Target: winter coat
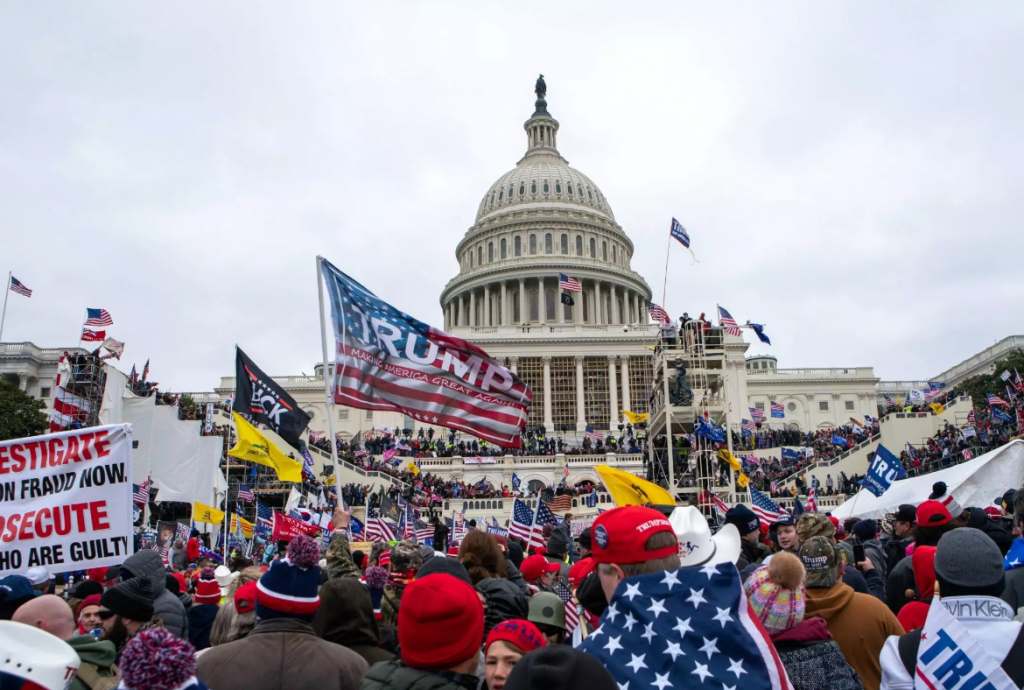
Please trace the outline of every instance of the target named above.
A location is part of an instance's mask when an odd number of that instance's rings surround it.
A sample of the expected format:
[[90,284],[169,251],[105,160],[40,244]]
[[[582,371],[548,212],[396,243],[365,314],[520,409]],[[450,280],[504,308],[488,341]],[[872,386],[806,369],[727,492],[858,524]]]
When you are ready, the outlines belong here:
[[243,639],[210,648],[198,658],[196,676],[208,686],[217,690],[278,690],[282,688],[315,688],[319,690],[356,690],[369,667],[366,661],[356,653],[339,645],[317,638],[310,624],[295,618],[275,618],[262,621]]
[[195,562],[199,559],[200,553],[200,547],[198,538],[193,537],[188,540],[186,547],[186,554],[188,562],[191,563]]
[[875,597],[854,592],[847,584],[841,582],[829,588],[806,588],[806,616],[818,616],[826,620],[829,632],[835,640],[847,661],[860,678],[866,690],[878,690],[881,679],[879,655],[886,640],[890,635],[902,635],[904,631],[893,613]]
[[889,575],[886,582],[886,602],[892,612],[897,613],[911,600],[906,597],[907,589],[917,592],[912,566],[912,559],[908,557],[901,560]]
[[[375,665],[365,676],[359,686],[360,690],[467,690],[467,685],[459,683],[452,678],[428,671],[410,668],[398,661],[391,661]],[[476,676],[468,676],[467,679],[476,679]]]
[[906,557],[906,550],[914,541],[912,537],[900,539],[892,539],[885,543],[883,547],[887,560],[887,573],[892,573],[898,563]]
[[968,527],[977,529],[985,533],[997,545],[1004,556],[1006,555],[1014,539],[1001,524],[993,519],[980,508],[971,508],[969,512]]
[[759,544],[752,543],[744,539],[741,542],[741,553],[737,561],[736,566],[741,573],[747,568],[752,565],[759,566],[762,562],[770,553],[767,548]]
[[508,544],[508,559],[514,563],[517,568],[521,566],[521,564],[524,559],[524,554],[522,545],[515,541],[509,539]]
[[[888,574],[887,566],[888,558],[878,538],[866,541],[858,542],[864,546],[865,556],[869,559],[883,581],[885,580]],[[853,549],[856,542],[846,541],[841,541],[837,545],[847,552],[849,566],[854,567],[853,558]]]
[[[99,677],[107,677],[111,675],[110,668],[115,664],[117,652],[114,643],[108,640],[100,641],[88,634],[73,637],[65,641],[75,650],[78,655],[82,665],[91,664]],[[71,690],[90,690],[89,686],[80,677],[76,677],[69,686]]]
[[210,647],[210,635],[214,621],[219,610],[219,606],[215,604],[194,604],[188,612],[188,640],[198,651]]
[[505,562],[508,580],[516,585],[525,596],[530,596],[531,594],[529,587],[515,564],[506,556]]
[[343,577],[360,578],[362,573],[352,558],[350,545],[347,535],[342,532],[335,532],[332,536],[327,549],[325,557],[327,564],[326,571],[328,579]]
[[847,662],[838,645],[831,637],[825,620],[819,617],[810,617],[788,630],[770,636],[795,690],[863,690],[862,683],[853,669]]
[[170,559],[173,569],[182,571],[188,569],[188,559],[186,551],[183,549],[174,549]]
[[394,655],[380,648],[380,634],[370,595],[365,584],[352,578],[339,578],[326,583],[320,590],[321,603],[313,623],[314,632],[322,639],[345,647],[357,653],[371,666],[376,663],[391,660]]
[[449,534],[449,530],[446,524],[440,523],[434,527],[433,543],[435,551],[446,552],[448,546]]
[[486,578],[477,583],[476,590],[484,596],[485,621],[484,640],[492,628],[499,623],[511,619],[527,619],[529,612],[529,600],[514,583],[504,579],[496,578]]
[[166,572],[160,554],[151,550],[141,550],[126,559],[121,566],[121,580],[139,576],[148,576],[156,594],[154,601],[154,618],[159,618],[163,623],[164,628],[180,638],[188,639],[188,626],[185,609],[178,597],[166,589]]

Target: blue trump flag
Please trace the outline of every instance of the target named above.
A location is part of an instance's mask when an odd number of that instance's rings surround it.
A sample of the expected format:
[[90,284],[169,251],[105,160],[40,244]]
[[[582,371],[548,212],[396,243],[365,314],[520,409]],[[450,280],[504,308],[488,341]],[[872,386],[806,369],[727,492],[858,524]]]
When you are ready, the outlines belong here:
[[770,339],[764,332],[764,327],[762,324],[758,324],[748,321],[746,325],[752,329],[755,333],[761,342],[771,345]]
[[792,461],[799,461],[804,459],[804,455],[795,449],[791,448],[787,448],[783,447],[782,450],[782,459]]
[[831,443],[838,446],[845,447],[844,448],[848,446],[847,440],[843,437],[836,434],[833,434],[831,438]]
[[995,407],[991,407],[990,411],[994,419],[1004,422],[1008,423],[1012,423],[1014,421],[1012,417],[1006,413],[999,409]]
[[907,477],[906,472],[896,456],[880,444],[875,453],[874,458],[861,484],[867,490],[876,496],[880,496],[891,486],[892,482]]

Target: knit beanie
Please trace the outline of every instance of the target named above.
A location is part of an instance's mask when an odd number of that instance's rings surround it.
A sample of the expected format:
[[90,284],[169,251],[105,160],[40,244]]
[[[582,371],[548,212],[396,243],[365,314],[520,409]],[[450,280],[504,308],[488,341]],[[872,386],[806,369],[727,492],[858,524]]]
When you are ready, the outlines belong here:
[[943,597],[982,594],[997,596],[1001,594],[1005,585],[1002,555],[998,547],[987,534],[977,529],[962,527],[948,532],[941,537],[938,543],[934,563],[936,576],[940,583],[940,592]]
[[161,627],[140,632],[126,644],[118,665],[122,675],[121,687],[131,690],[202,690],[208,687],[195,677],[196,664],[194,647],[187,641],[176,636]]
[[484,647],[485,656],[492,643],[499,641],[504,641],[512,644],[524,653],[539,649],[547,644],[546,638],[532,622],[520,619],[512,619],[504,621],[493,627],[487,637]]
[[105,590],[101,597],[101,605],[118,615],[136,622],[147,622],[153,618],[155,593],[151,580],[148,576],[139,576],[123,581]]
[[934,560],[935,562],[936,547],[930,546],[917,546],[911,558],[914,579],[918,590],[918,600],[924,602],[930,601],[933,597],[936,578]]
[[215,577],[215,570],[207,566],[200,571],[199,579],[196,585],[196,591],[194,599],[196,604],[219,604],[221,597],[221,589]]
[[91,580],[83,580],[75,585],[71,593],[72,598],[84,599],[89,596],[94,595],[100,596],[104,590],[102,583]]
[[504,690],[533,690],[540,687],[546,690],[616,690],[627,685],[619,686],[611,674],[596,657],[566,645],[549,645],[523,656],[515,665],[504,685]]
[[936,500],[944,504],[954,520],[963,513],[963,509],[960,505],[949,492],[946,483],[941,481],[933,483],[933,491],[928,500]]
[[300,535],[289,543],[286,557],[272,562],[270,569],[259,579],[256,601],[257,617],[262,620],[274,618],[297,618],[311,623],[320,603],[318,591],[322,572],[317,565],[319,548],[315,541],[308,536]]
[[101,606],[101,594],[93,594],[86,597],[79,606],[79,611],[84,608],[90,606]]
[[744,586],[751,608],[769,633],[781,632],[790,629],[802,621],[805,613],[805,591],[803,583],[805,570],[800,558],[787,552],[779,552],[773,556],[768,566],[759,567],[747,580]]
[[439,573],[411,582],[406,588],[398,614],[398,635],[402,662],[411,668],[427,670],[444,670],[476,656],[483,640],[484,622],[484,611],[476,590],[470,585],[448,574]]
[[472,585],[472,581],[464,565],[457,560],[449,558],[434,558],[425,563],[418,572],[417,578],[422,578],[432,574],[444,573],[459,578],[468,584]]
[[854,525],[853,532],[856,538],[862,541],[868,541],[877,538],[877,527],[876,522],[872,519],[864,519],[859,521]]

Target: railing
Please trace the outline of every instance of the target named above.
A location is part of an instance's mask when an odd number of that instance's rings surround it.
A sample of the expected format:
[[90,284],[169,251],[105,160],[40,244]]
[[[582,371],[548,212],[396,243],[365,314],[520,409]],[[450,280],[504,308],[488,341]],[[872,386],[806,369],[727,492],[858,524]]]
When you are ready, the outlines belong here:
[[828,459],[817,460],[791,473],[784,478],[779,480],[779,484],[785,484],[793,480],[799,475],[807,472],[816,467],[828,467],[836,464],[847,457],[865,447],[875,442],[880,440],[880,432],[871,436],[864,441],[838,455]]
[[986,363],[990,365],[995,362],[1003,355],[1015,350],[1024,350],[1024,336],[1018,335],[1008,337],[968,359],[941,373],[935,380],[946,381],[948,385],[954,385],[960,377],[975,368]]
[[527,325],[479,326],[451,326],[450,331],[455,332],[470,332],[474,334],[551,333],[624,333],[623,328],[628,326],[628,333],[641,334],[648,336],[656,335],[660,329],[657,325],[649,324],[576,324],[572,323],[556,324],[548,324],[532,323]]
[[[492,272],[499,272],[512,268],[523,267],[532,268],[548,264],[563,265],[567,268],[578,267],[594,267],[604,270],[616,272],[628,277],[642,285],[648,287],[646,282],[640,274],[629,268],[607,261],[595,258],[555,254],[536,254],[521,257],[501,259],[465,270],[460,270],[460,274],[447,282],[441,295],[445,295],[455,284],[480,277]],[[590,279],[589,275],[583,277]]]
[[27,352],[31,355],[37,357],[47,357],[58,358],[66,352],[70,354],[87,354],[90,352],[82,348],[73,347],[69,348],[40,348],[29,342],[23,342],[21,343],[0,343],[0,354],[13,353],[11,354]]
[[833,378],[848,377],[861,377],[874,378],[873,367],[856,367],[854,368],[826,368],[806,369],[796,368],[774,369],[751,369],[746,372],[748,376],[776,375],[781,376],[829,377]]

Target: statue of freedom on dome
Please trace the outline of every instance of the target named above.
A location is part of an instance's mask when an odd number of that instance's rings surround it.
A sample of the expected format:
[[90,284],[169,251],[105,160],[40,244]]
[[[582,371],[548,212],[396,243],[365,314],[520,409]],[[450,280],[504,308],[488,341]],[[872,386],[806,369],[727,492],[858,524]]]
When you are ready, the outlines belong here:
[[546,84],[542,73],[537,80],[535,86],[535,92],[539,100],[540,99],[545,99],[546,95]]

